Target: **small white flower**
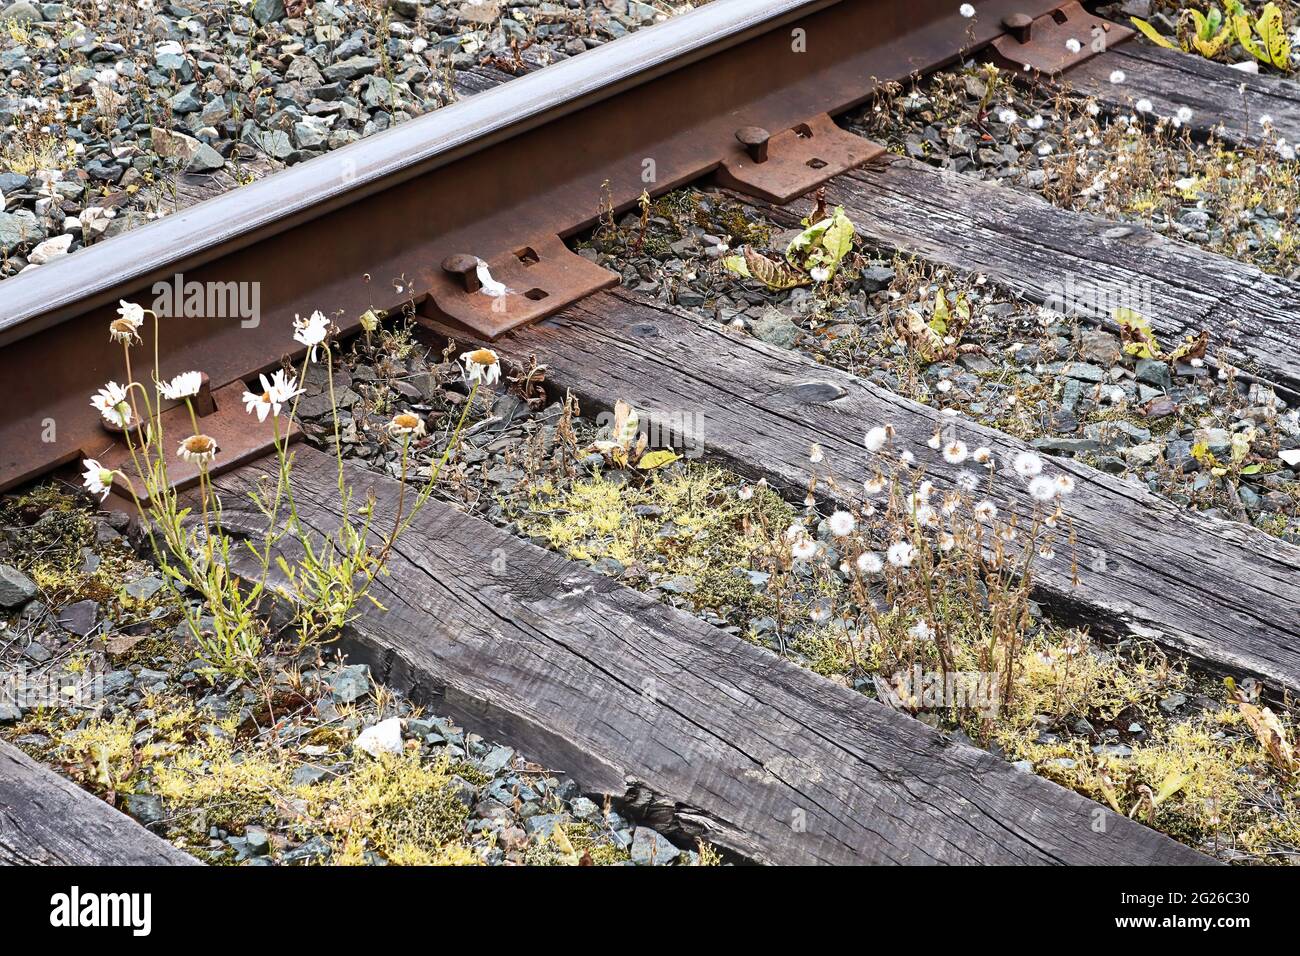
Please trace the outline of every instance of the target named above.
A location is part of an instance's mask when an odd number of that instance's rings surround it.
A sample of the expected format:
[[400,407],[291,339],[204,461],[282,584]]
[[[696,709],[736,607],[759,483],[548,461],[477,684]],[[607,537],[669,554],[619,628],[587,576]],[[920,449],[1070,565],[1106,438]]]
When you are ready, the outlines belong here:
[[1073,477],[1067,474],[1061,474],[1056,477],[1055,481],[1058,495],[1065,496],[1071,494],[1075,488],[1075,481]]
[[942,454],[946,462],[954,465],[958,465],[964,462],[968,455],[967,447],[964,442],[954,439],[944,446]]
[[874,426],[865,433],[864,443],[867,450],[874,453],[879,452],[885,445],[889,439],[893,437],[894,431],[892,425]]
[[975,473],[968,470],[964,470],[957,475],[955,480],[959,488],[967,492],[971,492],[975,491],[979,483],[979,477]]
[[952,550],[956,544],[956,540],[955,536],[947,532],[941,532],[937,537],[936,542],[939,549],[944,552]]
[[295,314],[294,327],[295,325],[294,339],[309,348],[309,361],[315,362],[317,357],[317,347],[326,341],[329,333],[330,324],[328,319],[319,311],[314,311],[306,320]]
[[249,414],[257,413],[259,422],[264,422],[269,414],[279,415],[282,407],[304,391],[297,386],[296,377],[279,368],[269,380],[265,374],[259,376],[263,391],[260,395],[245,391],[242,399]]
[[914,462],[915,458],[914,454],[909,450],[904,450],[899,454],[899,459],[905,466],[909,466]]
[[838,537],[843,537],[852,533],[856,525],[856,520],[850,512],[840,510],[833,513],[828,520],[830,530],[832,534]]
[[420,416],[409,413],[399,413],[393,417],[387,427],[389,433],[395,437],[409,438],[417,438],[425,434],[425,422]]
[[176,376],[169,382],[159,382],[157,388],[162,397],[171,400],[179,400],[198,395],[202,384],[202,374],[197,371],[189,371]]
[[461,355],[461,360],[465,367],[464,372],[467,383],[472,384],[480,381],[484,384],[489,386],[500,380],[500,363],[497,355],[493,350],[486,348],[481,348]]
[[810,449],[809,458],[811,464],[820,464],[824,459],[824,452],[819,444],[813,444]]
[[915,557],[915,548],[911,543],[904,541],[899,541],[890,545],[886,554],[888,562],[895,567],[907,567],[912,563]]
[[997,113],[997,118],[1003,125],[1012,125],[1017,121],[1018,117],[1014,110],[1008,108],[1004,108]]
[[928,447],[935,450],[939,450],[942,445],[942,437],[936,432],[927,442]]
[[1143,114],[1152,112],[1153,105],[1150,99],[1142,98],[1136,103],[1135,107],[1138,112]]
[[883,569],[883,562],[879,554],[872,552],[863,552],[856,560],[856,566],[859,572],[864,575],[872,575],[879,574]]
[[1013,468],[1018,475],[1025,479],[1033,478],[1041,472],[1043,465],[1042,459],[1036,454],[1030,451],[1023,451],[1016,454],[1013,460]]
[[1193,118],[1193,112],[1190,108],[1183,106],[1178,109],[1176,113],[1176,119],[1181,123],[1185,124],[1191,122]]
[[908,632],[910,636],[919,641],[929,641],[933,636],[933,630],[930,626],[924,619],[920,619],[910,628]]
[[797,560],[806,560],[812,557],[816,553],[817,545],[809,537],[805,536],[794,542],[791,549],[793,558]]
[[213,460],[220,450],[216,441],[209,436],[201,434],[189,436],[181,442],[178,448],[178,457],[204,467]]
[[100,411],[105,420],[124,429],[132,420],[132,413],[127,400],[127,388],[115,382],[110,381],[92,397],[91,405]]
[[1037,475],[1029,481],[1028,488],[1030,495],[1037,500],[1044,502],[1049,501],[1057,494],[1057,485],[1055,480],[1044,475]]
[[114,474],[112,470],[104,467],[95,459],[85,459],[85,472],[83,476],[83,485],[88,492],[99,497],[102,502],[111,491]]
[[867,495],[872,496],[879,494],[886,487],[886,481],[883,476],[877,475],[863,483],[864,491]]
[[1044,544],[1039,549],[1038,554],[1041,560],[1050,561],[1054,559],[1055,553],[1050,545]]
[[991,451],[986,447],[982,446],[975,449],[971,454],[971,458],[976,462],[982,464],[987,464],[991,462],[992,458]]
[[973,18],[976,14],[975,7],[969,3],[962,3],[959,8],[959,12],[962,17],[968,19]]
[[973,513],[976,519],[983,523],[988,523],[994,520],[998,514],[997,509],[991,501],[985,500],[975,505],[973,509]]
[[1109,79],[1112,84],[1123,84],[1127,78],[1125,73],[1123,70],[1115,69],[1110,75]]
[[1076,38],[1071,37],[1066,42],[1066,48],[1071,53],[1079,53],[1082,47],[1080,41]]

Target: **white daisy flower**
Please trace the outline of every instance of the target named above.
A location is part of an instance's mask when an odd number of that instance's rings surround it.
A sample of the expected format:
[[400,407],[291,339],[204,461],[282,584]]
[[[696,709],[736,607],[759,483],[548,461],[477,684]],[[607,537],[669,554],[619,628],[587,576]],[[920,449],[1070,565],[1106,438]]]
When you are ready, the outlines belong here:
[[98,410],[106,420],[113,424],[123,428],[127,427],[132,421],[132,412],[127,400],[127,388],[111,381],[92,397],[91,405]]
[[85,472],[83,476],[83,485],[88,492],[97,496],[102,502],[110,492],[113,482],[114,472],[110,469],[104,467],[96,459],[85,459]]
[[915,548],[911,543],[904,541],[899,541],[890,545],[886,553],[887,560],[893,567],[907,567],[912,563],[915,557]]
[[968,455],[967,447],[964,442],[954,439],[944,446],[942,454],[946,462],[954,465],[958,465],[964,462]]
[[409,413],[401,413],[394,416],[387,427],[389,433],[395,437],[410,437],[417,438],[425,434],[425,421],[417,415]]
[[144,320],[144,310],[139,306],[119,299],[118,318],[110,322],[110,340],[128,344],[141,341],[138,332]]
[[467,383],[471,385],[480,382],[486,385],[490,386],[500,380],[501,368],[497,354],[493,350],[486,348],[481,348],[461,355],[460,360],[464,365],[464,375]]
[[201,467],[205,466],[212,461],[219,452],[219,448],[216,441],[209,436],[201,434],[189,436],[181,442],[178,448],[178,456],[187,461],[197,464]]
[[294,324],[295,330],[293,339],[309,348],[309,361],[315,362],[317,358],[317,347],[326,341],[329,335],[330,321],[320,311],[314,311],[308,318],[304,319],[295,314]]
[[843,537],[852,533],[856,525],[856,520],[850,512],[840,510],[833,513],[827,521],[832,534],[838,537]]
[[176,376],[169,382],[159,382],[157,387],[161,396],[169,400],[179,400],[197,395],[201,389],[202,381],[202,374],[197,371],[189,371]]
[[296,376],[279,368],[269,380],[265,374],[259,376],[263,391],[260,395],[245,391],[243,397],[247,412],[251,414],[256,413],[260,422],[264,422],[268,414],[279,415],[282,407],[304,391],[297,384]]
[[1013,468],[1018,475],[1025,479],[1033,478],[1041,472],[1043,464],[1042,459],[1036,454],[1030,451],[1023,451],[1016,454],[1013,460]]

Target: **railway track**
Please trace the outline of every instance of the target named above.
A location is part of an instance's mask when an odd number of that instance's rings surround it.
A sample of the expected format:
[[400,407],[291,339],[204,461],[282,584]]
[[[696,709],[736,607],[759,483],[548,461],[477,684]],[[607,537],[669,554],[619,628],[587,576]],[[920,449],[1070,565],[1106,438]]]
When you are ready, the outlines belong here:
[[[815,495],[830,506],[854,507],[880,461],[861,447],[865,428],[885,421],[916,446],[951,426],[941,413],[855,376],[616,287],[618,276],[575,252],[569,241],[649,197],[703,179],[785,227],[798,227],[820,187],[871,242],[954,269],[988,275],[1030,301],[1044,302],[1068,277],[1153,288],[1155,332],[1172,340],[1209,330],[1208,361],[1227,360],[1285,395],[1300,394],[1300,286],[1144,229],[1058,209],[1032,196],[892,156],[833,121],[883,86],[971,57],[991,57],[1018,76],[1073,85],[1115,111],[1131,107],[1109,79],[1115,70],[1149,77],[1157,111],[1185,105],[1188,77],[1197,78],[1196,127],[1250,142],[1260,110],[1300,134],[1296,87],[1126,41],[1130,32],[1060,0],[988,0],[970,17],[948,0],[719,0],[686,16],[480,93],[472,98],[0,284],[0,374],[10,398],[0,428],[0,491],[90,458],[129,469],[130,459],[85,400],[117,371],[104,335],[120,301],[153,302],[163,292],[248,282],[261,291],[256,322],[210,312],[173,318],[143,376],[203,368],[212,400],[203,428],[222,444],[212,475],[232,528],[260,517],[237,503],[275,470],[268,430],[251,428],[239,397],[251,379],[281,365],[295,316],[335,309],[341,338],[359,332],[364,313],[412,311],[431,341],[491,346],[509,367],[544,364],[548,389],[572,392],[590,414],[629,399],[648,424],[796,500],[805,494],[810,446],[845,464]],[[1069,790],[472,516],[432,501],[396,546],[377,610],[347,628],[342,646],[388,685],[568,771],[587,794],[611,796],[674,836],[703,839],[743,859],[768,863],[1212,863],[1208,856]],[[1257,678],[1273,696],[1300,691],[1300,549],[1243,525],[1201,516],[1081,463],[1058,461],[1076,489],[1064,507],[1079,560],[1034,572],[1034,591],[1049,613],[1114,641],[1137,635],[1209,674]],[[177,862],[177,851],[1,744],[0,859]],[[333,456],[299,446],[302,518],[323,534],[335,527]],[[350,463],[346,477],[387,515],[399,507],[399,482]],[[997,475],[991,489],[1006,513],[1032,523],[1036,505],[1023,482]],[[1028,450],[1025,442],[972,422],[962,433],[1001,460]],[[32,826],[18,809],[50,795],[65,826]],[[926,471],[939,493],[958,489],[961,469],[941,462]],[[484,296],[478,263],[518,295]],[[702,409],[699,433],[682,432],[677,412]],[[200,468],[171,474],[189,495]]]

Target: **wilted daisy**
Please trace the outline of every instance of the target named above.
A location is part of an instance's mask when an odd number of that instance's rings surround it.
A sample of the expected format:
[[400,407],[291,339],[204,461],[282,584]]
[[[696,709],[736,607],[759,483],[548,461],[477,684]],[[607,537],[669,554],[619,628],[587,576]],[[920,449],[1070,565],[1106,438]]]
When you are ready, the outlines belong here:
[[1028,451],[1023,451],[1016,454],[1013,460],[1013,468],[1017,474],[1026,479],[1034,478],[1042,471],[1042,459],[1035,453]]
[[390,434],[396,437],[421,437],[425,432],[425,424],[423,419],[415,414],[407,413],[401,413],[394,416],[387,427]]
[[810,463],[815,464],[821,463],[824,459],[824,452],[819,444],[813,443],[810,448],[809,457]]
[[992,458],[990,450],[986,447],[981,446],[975,449],[971,454],[971,458],[976,462],[982,464],[987,464],[991,462]]
[[144,320],[144,310],[139,306],[119,299],[118,318],[110,322],[110,340],[128,344],[133,341],[140,342],[138,331]]
[[317,347],[323,343],[328,337],[330,325],[329,320],[320,311],[314,311],[306,320],[295,314],[294,322],[295,330],[293,338],[309,348],[309,361],[315,362],[317,357]]
[[115,382],[110,381],[92,397],[91,405],[100,411],[103,417],[112,424],[125,428],[132,420],[132,415],[130,407],[127,401],[127,389]]
[[259,422],[264,422],[269,414],[279,415],[282,406],[304,391],[297,386],[296,377],[281,369],[276,371],[271,379],[264,374],[259,377],[263,390],[259,395],[245,390],[242,399],[249,414],[257,413]]
[[979,483],[979,476],[969,470],[964,470],[957,475],[955,480],[958,487],[967,492],[971,492],[975,491]]
[[904,541],[899,541],[890,545],[886,553],[887,560],[893,567],[907,567],[912,563],[915,557],[915,548],[911,543]]
[[843,537],[852,533],[856,525],[856,520],[850,512],[841,510],[833,513],[827,521],[832,534],[838,537]]
[[867,495],[872,496],[879,494],[886,487],[886,479],[879,474],[863,483],[864,491]]
[[996,517],[998,512],[996,507],[991,501],[985,500],[976,504],[972,510],[974,515],[977,520],[983,523],[987,523],[993,521]]
[[864,444],[867,450],[874,453],[879,452],[894,435],[894,430],[892,425],[874,426],[865,433]]
[[1038,475],[1031,479],[1028,485],[1028,490],[1031,496],[1037,500],[1045,502],[1054,498],[1057,492],[1057,486],[1055,480],[1044,475]]
[[99,497],[101,501],[105,499],[111,490],[114,472],[103,466],[96,459],[85,459],[85,470],[83,477],[83,485],[88,492]]
[[1072,493],[1075,487],[1075,481],[1073,477],[1067,474],[1060,474],[1055,478],[1055,482],[1058,494],[1064,496]]
[[943,444],[941,435],[936,432],[927,442],[928,447],[935,450],[939,450]]
[[949,464],[958,465],[964,462],[968,455],[967,447],[964,442],[955,439],[944,445],[942,453],[944,458]]
[[178,456],[187,461],[203,466],[211,462],[219,452],[219,448],[215,440],[209,436],[201,434],[196,434],[188,437],[180,443],[178,450]]
[[159,382],[157,388],[162,397],[171,400],[179,400],[197,395],[201,389],[202,381],[202,374],[197,371],[189,371],[176,376],[169,382]]
[[936,538],[936,544],[940,551],[946,552],[952,550],[956,544],[956,539],[954,535],[948,532],[940,532]]
[[497,355],[493,350],[486,348],[481,348],[462,355],[460,360],[465,365],[464,374],[467,382],[472,384],[481,382],[489,386],[498,381],[500,377],[500,363]]
[[883,569],[883,562],[879,554],[872,552],[864,552],[857,558],[855,562],[858,572],[864,575],[872,575],[879,574]]
[[1050,545],[1043,544],[1039,549],[1038,554],[1040,558],[1045,561],[1049,561],[1053,560],[1055,556],[1055,552]]

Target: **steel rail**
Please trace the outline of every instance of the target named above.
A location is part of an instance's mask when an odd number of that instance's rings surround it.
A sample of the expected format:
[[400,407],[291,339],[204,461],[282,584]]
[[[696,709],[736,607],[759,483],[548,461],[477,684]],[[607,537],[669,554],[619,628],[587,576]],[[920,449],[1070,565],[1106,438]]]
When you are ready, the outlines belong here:
[[[86,455],[104,455],[114,442],[87,403],[95,388],[121,374],[118,350],[108,347],[106,329],[118,299],[152,303],[159,279],[210,290],[248,282],[260,291],[259,315],[230,317],[209,302],[169,316],[162,326],[160,373],[163,378],[194,367],[208,373],[218,399],[213,428],[234,443],[225,466],[247,459],[268,439],[248,427],[236,400],[242,381],[295,352],[289,329],[294,315],[320,308],[349,333],[367,308],[391,309],[414,299],[431,316],[465,322],[492,335],[557,310],[572,298],[613,282],[613,276],[566,250],[560,239],[595,223],[601,210],[627,208],[645,189],[655,195],[714,171],[775,197],[814,184],[821,148],[832,160],[823,178],[863,158],[862,150],[824,118],[866,100],[880,83],[931,70],[1007,36],[1004,19],[1048,17],[1060,0],[984,0],[968,20],[951,0],[718,0],[713,4],[514,81],[0,283],[0,374],[9,402],[0,426],[0,490]],[[493,303],[440,265],[455,254],[484,260],[519,293]],[[736,141],[740,128],[771,130],[772,158],[761,166],[755,146]],[[154,371],[143,355],[135,377],[146,382]]]

